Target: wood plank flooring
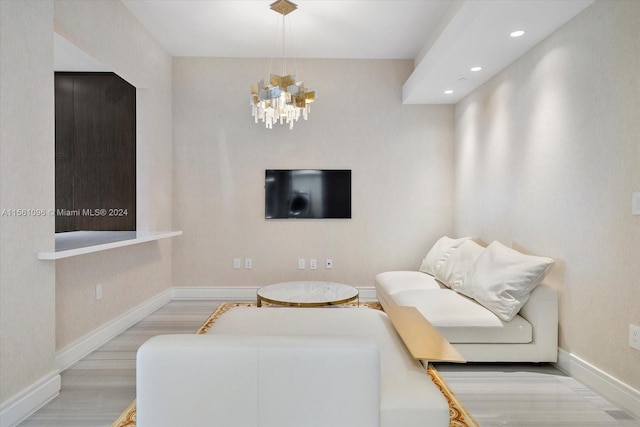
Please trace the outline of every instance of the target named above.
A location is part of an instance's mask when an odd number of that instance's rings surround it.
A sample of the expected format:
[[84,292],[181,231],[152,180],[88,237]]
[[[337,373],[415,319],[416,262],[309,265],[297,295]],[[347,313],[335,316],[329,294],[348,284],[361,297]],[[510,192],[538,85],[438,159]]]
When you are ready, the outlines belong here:
[[62,389],[58,397],[19,425],[21,427],[110,427],[113,422],[135,397],[135,358],[138,347],[151,337],[162,334],[187,333],[194,333],[220,303],[215,301],[172,301],[119,335],[62,373]]
[[535,427],[640,427],[640,420],[635,419],[574,379],[566,375],[550,364],[435,364],[438,371],[482,427],[514,426]]
[[[456,394],[470,411],[482,427],[506,426],[583,427],[588,426],[617,427],[640,427],[640,420],[634,419],[579,383],[548,364],[509,364],[505,365],[487,364],[438,364],[437,368]],[[110,427],[112,423],[135,397],[135,356],[138,347],[154,335],[177,333],[194,333],[208,316],[219,305],[220,301],[172,301],[118,336],[62,373],[62,390],[58,397],[19,425],[21,427]]]

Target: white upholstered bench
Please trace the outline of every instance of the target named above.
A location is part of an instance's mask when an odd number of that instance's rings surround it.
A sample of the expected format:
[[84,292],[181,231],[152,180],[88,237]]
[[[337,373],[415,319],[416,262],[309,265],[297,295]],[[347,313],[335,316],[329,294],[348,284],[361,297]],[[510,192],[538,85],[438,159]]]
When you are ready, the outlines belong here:
[[[233,351],[227,352],[227,357],[213,359],[205,344],[186,345],[181,336],[171,336],[158,345],[143,345],[138,355],[138,413],[139,427],[151,427],[144,421],[157,405],[171,405],[169,412],[197,413],[202,404],[216,399],[216,404],[245,411],[253,417],[261,406],[254,401],[254,397],[231,392],[235,385],[228,382],[237,375],[248,382],[250,388],[265,380],[272,387],[285,389],[292,384],[297,384],[301,393],[284,392],[280,395],[272,394],[271,406],[275,408],[292,407],[304,408],[305,399],[351,401],[356,393],[360,397],[370,396],[377,376],[379,380],[379,405],[372,410],[378,417],[378,423],[369,418],[364,425],[390,427],[449,427],[449,407],[445,398],[433,383],[420,362],[411,357],[385,313],[367,308],[270,308],[238,307],[225,313],[212,325],[204,339],[232,339],[226,345],[231,350],[241,342],[255,344],[256,336],[260,340],[266,339],[267,343],[260,343],[277,349],[281,356],[269,359],[269,366],[275,367],[274,375],[268,375],[259,358],[250,363],[239,360]],[[353,368],[353,357],[365,360],[367,356],[344,352],[331,340],[356,344],[366,353],[366,339],[373,343],[379,354],[379,368],[366,364],[365,374],[361,368]],[[338,356],[330,360],[309,356],[316,351],[299,352],[300,348],[295,352],[286,349],[291,338],[309,340],[301,343],[313,349],[319,342],[332,347],[329,353]],[[362,424],[332,422],[316,424],[310,419],[304,424],[294,417],[283,414],[278,426],[353,426]],[[211,425],[210,411],[202,410],[204,418],[190,417],[188,426],[193,427]],[[346,387],[335,387],[335,372],[346,376],[341,382]],[[257,416],[258,426],[273,426],[265,417]],[[217,425],[242,425],[232,421],[221,420]],[[200,405],[196,405],[189,394],[198,393]],[[264,374],[247,376],[246,370]],[[187,367],[184,375],[176,375],[183,367]],[[153,427],[164,427],[172,424],[153,424]],[[361,403],[359,407],[366,408],[369,403]],[[168,348],[172,356],[166,361]],[[175,390],[192,390],[181,394]],[[221,389],[228,390],[229,394],[220,393]],[[166,397],[167,393],[171,394],[170,404]],[[153,422],[163,422],[161,416]],[[304,416],[305,411],[293,413]],[[289,371],[289,378],[281,373]],[[372,415],[361,413],[362,418]],[[354,413],[366,411],[354,409]],[[344,368],[352,374],[345,373]]]

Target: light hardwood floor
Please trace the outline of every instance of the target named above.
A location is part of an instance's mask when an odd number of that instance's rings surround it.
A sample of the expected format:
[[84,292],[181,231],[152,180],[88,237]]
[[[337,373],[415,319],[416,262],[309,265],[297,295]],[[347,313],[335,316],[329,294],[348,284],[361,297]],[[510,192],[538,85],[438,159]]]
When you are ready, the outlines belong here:
[[[484,364],[437,364],[439,371],[482,427],[507,426],[582,427],[586,426],[619,427],[640,427],[640,420],[634,419],[579,383],[548,364],[522,364],[506,365]],[[62,373],[62,390],[58,397],[22,423],[20,427],[110,427],[113,422],[135,397],[135,355],[138,347],[152,336],[171,333],[193,333],[220,303],[216,301],[172,301],[115,338]]]

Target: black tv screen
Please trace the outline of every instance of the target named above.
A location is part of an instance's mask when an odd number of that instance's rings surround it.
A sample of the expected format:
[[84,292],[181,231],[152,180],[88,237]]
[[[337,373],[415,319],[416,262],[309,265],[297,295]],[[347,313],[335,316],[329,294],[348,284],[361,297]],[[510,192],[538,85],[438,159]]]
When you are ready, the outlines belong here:
[[265,219],[303,218],[308,219],[331,218],[336,218],[340,219],[351,218],[351,170],[336,170],[301,169],[297,170],[266,170],[265,177]]

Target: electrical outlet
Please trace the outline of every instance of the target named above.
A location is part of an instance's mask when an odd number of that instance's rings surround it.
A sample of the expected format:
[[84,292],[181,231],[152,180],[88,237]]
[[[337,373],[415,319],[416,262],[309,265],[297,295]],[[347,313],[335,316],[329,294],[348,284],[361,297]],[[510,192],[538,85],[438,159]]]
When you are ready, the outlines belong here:
[[640,350],[640,326],[630,324],[629,331],[629,346],[635,349]]
[[309,269],[312,270],[316,270],[317,268],[317,260],[315,259],[310,259],[309,262]]
[[333,264],[332,259],[326,259],[326,269],[331,269],[333,268]]
[[301,258],[299,259],[298,260],[298,269],[303,270],[305,269],[305,265],[306,265],[305,259]]
[[241,267],[241,259],[239,258],[234,258],[233,261],[233,268],[236,269],[240,269]]
[[96,301],[99,300],[101,300],[103,296],[102,290],[102,286],[101,284],[97,284],[95,288],[95,297]]
[[252,267],[252,258],[245,258],[245,269],[251,269]]

